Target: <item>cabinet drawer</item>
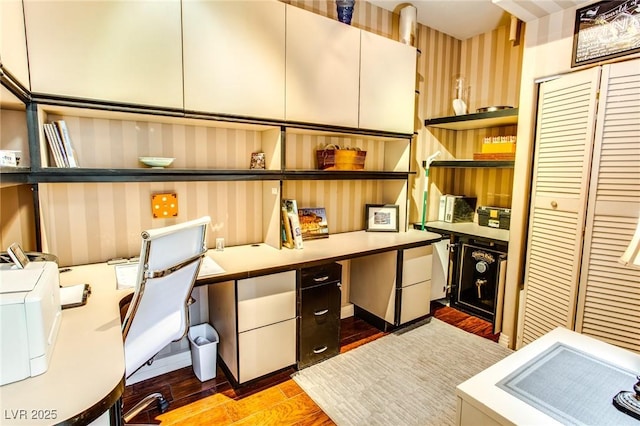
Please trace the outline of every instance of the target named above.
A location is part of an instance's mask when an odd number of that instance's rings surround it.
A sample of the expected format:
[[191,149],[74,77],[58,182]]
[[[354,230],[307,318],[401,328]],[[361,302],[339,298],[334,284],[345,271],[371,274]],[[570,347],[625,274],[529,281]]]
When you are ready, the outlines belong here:
[[300,346],[299,361],[298,366],[301,368],[338,354],[340,347],[340,325],[339,321],[334,321],[307,328],[301,329],[299,348]]
[[429,314],[430,310],[430,303],[431,281],[429,280],[420,283],[405,287],[402,290],[402,298],[400,323],[403,324],[420,317]]
[[296,317],[295,270],[286,272],[237,281],[238,300],[238,332],[242,332]]
[[431,245],[427,246],[408,249],[403,251],[403,287],[425,281],[431,279],[432,267],[432,253],[433,249]]
[[316,267],[306,268],[301,270],[301,287],[305,288],[335,281],[341,281],[341,276],[342,266],[337,263],[330,263],[332,264],[323,265]]
[[239,334],[239,382],[242,383],[292,365],[296,364],[296,319],[285,321],[245,332]]
[[332,321],[339,321],[340,317],[341,291],[336,282],[328,285],[302,290],[301,311],[301,326],[305,327],[317,324],[321,324]]

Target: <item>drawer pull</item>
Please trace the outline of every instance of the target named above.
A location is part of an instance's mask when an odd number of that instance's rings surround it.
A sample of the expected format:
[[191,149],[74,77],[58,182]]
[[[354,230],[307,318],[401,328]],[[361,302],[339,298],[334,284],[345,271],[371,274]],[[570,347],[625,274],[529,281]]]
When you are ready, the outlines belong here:
[[314,312],[314,315],[317,316],[325,315],[329,311],[328,309],[324,309],[324,310]]
[[323,346],[323,347],[316,349],[313,350],[314,354],[319,354],[327,350],[328,348],[327,346]]
[[321,277],[313,278],[313,281],[316,282],[323,282],[329,279],[329,276],[325,276]]

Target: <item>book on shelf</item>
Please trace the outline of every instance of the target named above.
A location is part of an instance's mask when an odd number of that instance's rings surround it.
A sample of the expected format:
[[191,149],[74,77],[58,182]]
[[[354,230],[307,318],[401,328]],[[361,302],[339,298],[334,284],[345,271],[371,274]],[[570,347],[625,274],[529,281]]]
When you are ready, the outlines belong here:
[[[285,215],[285,211],[288,219],[293,242],[293,246],[297,249],[303,249],[303,244],[302,233],[299,220],[298,213],[297,203],[295,199],[283,199],[282,203],[283,215]],[[285,234],[286,232],[286,223],[285,225]]]
[[43,129],[49,146],[50,158],[54,161],[50,162],[57,167],[68,167],[68,163],[65,162],[65,158],[63,154],[63,149],[61,145],[61,141],[58,134],[55,126],[51,123],[43,123]]
[[62,142],[64,148],[64,152],[66,155],[68,166],[72,168],[78,167],[78,163],[76,159],[75,154],[66,122],[63,120],[54,121]]
[[295,249],[303,249],[303,244],[302,233],[299,220],[298,213],[288,212],[287,214],[291,223],[291,230]]
[[291,223],[289,219],[287,209],[284,207],[282,207],[282,212],[283,234],[283,246],[289,248],[294,248],[293,237],[291,227]]

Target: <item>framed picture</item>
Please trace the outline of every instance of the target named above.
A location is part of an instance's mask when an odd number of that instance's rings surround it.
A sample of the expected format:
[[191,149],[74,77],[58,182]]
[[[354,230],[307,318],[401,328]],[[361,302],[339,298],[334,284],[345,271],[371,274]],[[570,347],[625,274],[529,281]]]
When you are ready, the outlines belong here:
[[303,240],[322,238],[327,238],[329,235],[329,230],[325,208],[299,208],[298,213],[301,231]]
[[398,219],[399,213],[399,205],[381,204],[366,204],[365,209],[365,231],[390,232],[399,232],[399,223]]
[[636,0],[629,0],[621,1],[601,1],[576,10],[573,44],[572,67],[596,62],[633,53],[640,51],[640,2]]
[[262,152],[256,152],[251,154],[250,170],[251,169],[257,169],[264,170],[265,168],[265,154]]

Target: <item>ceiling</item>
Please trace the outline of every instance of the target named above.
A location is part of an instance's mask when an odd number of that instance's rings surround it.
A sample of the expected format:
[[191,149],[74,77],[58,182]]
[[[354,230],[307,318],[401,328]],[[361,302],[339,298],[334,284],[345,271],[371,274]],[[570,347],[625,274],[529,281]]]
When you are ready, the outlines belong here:
[[411,4],[416,7],[419,23],[442,32],[460,40],[464,40],[473,36],[490,31],[509,22],[511,14],[523,21],[527,22],[567,8],[592,2],[595,0],[416,0],[406,1],[384,0],[367,0],[372,4],[397,13],[404,5]]

